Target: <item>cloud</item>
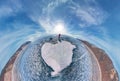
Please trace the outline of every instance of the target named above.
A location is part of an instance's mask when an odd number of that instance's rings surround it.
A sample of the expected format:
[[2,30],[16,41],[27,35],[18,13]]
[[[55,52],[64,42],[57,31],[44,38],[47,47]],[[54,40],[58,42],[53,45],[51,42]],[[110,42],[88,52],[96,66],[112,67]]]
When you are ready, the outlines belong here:
[[[96,25],[94,26],[99,25],[100,25],[104,22],[107,17],[108,13],[101,8],[97,3],[95,0],[86,0],[86,2],[84,2],[84,5],[77,3],[73,1],[70,3],[73,5],[70,6],[71,12],[76,16],[74,17],[78,17],[80,22],[79,21],[79,26],[82,27],[88,27],[92,25]],[[89,4],[92,4],[90,3],[94,4],[94,6]]]
[[8,0],[6,1],[0,5],[0,19],[5,18],[12,16],[13,16],[17,13],[21,11],[23,10],[21,10],[22,8],[22,4],[21,6],[20,0],[15,0],[17,1],[12,0]]
[[[61,4],[63,4],[67,2],[69,0],[54,0],[56,1],[51,1],[47,3],[46,1],[47,4],[41,8],[41,7],[39,8],[43,10],[40,12],[42,12],[40,15],[39,12],[40,11],[35,11],[35,14],[37,14],[37,15],[31,14],[28,13],[29,17],[34,21],[38,23],[40,26],[41,27],[47,32],[45,33],[48,33],[53,34],[51,33],[55,34],[57,32],[54,30],[58,29],[60,29],[55,26],[60,23],[63,24],[64,24],[64,20],[60,19],[61,18],[56,19],[55,16],[51,16],[54,14],[51,14],[55,11],[53,10],[57,8],[55,7],[57,7]],[[62,29],[63,29],[60,33],[64,33],[62,32],[63,30],[65,34],[66,32],[67,34],[67,27],[64,26]],[[34,12],[34,10],[32,11]],[[38,17],[38,13],[39,15]]]
[[48,13],[49,14],[50,13],[57,7],[61,4],[63,4],[69,1],[67,0],[55,0],[50,2],[49,2],[46,7],[45,6],[42,10],[43,13]]
[[4,17],[8,16],[7,17],[11,15],[13,13],[13,9],[8,6],[1,6],[0,9],[0,18]]
[[[26,6],[24,5],[23,9],[24,8],[26,12],[26,13],[31,19],[32,20],[40,25],[40,27],[41,27],[47,32],[53,32],[53,28],[55,27],[56,21],[60,21],[65,22],[66,26],[65,27],[66,30],[69,30],[71,26],[73,28],[75,23],[76,25],[82,28],[87,27],[93,26],[97,26],[101,27],[98,25],[100,25],[104,22],[108,15],[108,13],[100,7],[96,0],[90,0],[80,1],[76,2],[78,1],[68,0],[55,0],[53,1],[49,1],[45,2],[39,1],[35,1],[35,2],[34,6],[30,6],[32,5],[32,2],[29,3],[29,6],[27,2],[26,1]],[[45,4],[40,6],[38,3]],[[58,9],[59,10],[61,11],[58,13],[56,13]],[[71,22],[75,22],[74,23],[74,24],[68,24]],[[61,5],[64,5],[64,7],[61,7]],[[27,6],[29,7],[29,9],[26,7]],[[92,4],[94,5],[91,5]]]
[[52,21],[54,20],[50,21],[52,20],[48,18],[44,19],[40,19],[39,21],[39,25],[40,24],[43,29],[44,27],[45,32],[49,34],[67,34],[68,33],[67,29],[67,26],[66,26],[64,21],[60,20]]

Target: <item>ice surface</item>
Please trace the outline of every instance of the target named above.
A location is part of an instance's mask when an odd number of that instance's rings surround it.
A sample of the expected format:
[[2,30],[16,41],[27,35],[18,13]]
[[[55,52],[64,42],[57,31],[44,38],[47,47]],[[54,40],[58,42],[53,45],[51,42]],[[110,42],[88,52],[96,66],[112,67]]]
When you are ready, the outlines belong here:
[[46,43],[42,46],[41,50],[41,54],[46,63],[52,68],[53,68],[54,72],[52,72],[52,74],[53,76],[60,72],[61,70],[65,68],[72,62],[72,58],[73,50],[75,47],[75,46],[71,44],[72,43],[65,41],[61,41],[63,42],[59,42],[55,44],[50,43]]
[[[90,55],[89,53],[82,43],[78,40],[74,38],[67,36],[61,35],[61,42],[62,40],[61,44],[58,39],[58,36],[54,35],[50,36],[47,36],[39,39],[30,45],[28,49],[22,54],[21,55],[15,64],[16,64],[15,68],[14,69],[16,72],[17,78],[19,78],[19,81],[89,81],[91,77],[92,73],[92,69],[91,64],[92,66]],[[47,60],[47,61],[45,60],[46,58]],[[60,55],[57,55],[58,54]]]

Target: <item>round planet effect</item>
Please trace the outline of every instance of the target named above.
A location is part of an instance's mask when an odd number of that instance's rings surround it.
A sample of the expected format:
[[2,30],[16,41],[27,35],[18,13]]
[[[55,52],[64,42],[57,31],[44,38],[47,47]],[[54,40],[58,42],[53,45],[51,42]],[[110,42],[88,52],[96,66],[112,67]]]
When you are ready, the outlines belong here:
[[110,0],[33,0],[0,0],[0,81],[119,81],[120,73],[120,35],[120,26],[120,0],[108,1]]
[[[89,53],[82,43],[78,40],[67,36],[61,36],[58,40],[58,37],[56,36],[47,36],[49,37],[45,37],[36,41],[29,46],[28,47],[23,53],[17,60],[15,64],[13,76],[16,76],[14,81],[50,81],[69,81],[67,80],[76,81],[88,81],[91,79],[92,71],[92,65],[91,58]],[[17,80],[16,79],[17,77]]]

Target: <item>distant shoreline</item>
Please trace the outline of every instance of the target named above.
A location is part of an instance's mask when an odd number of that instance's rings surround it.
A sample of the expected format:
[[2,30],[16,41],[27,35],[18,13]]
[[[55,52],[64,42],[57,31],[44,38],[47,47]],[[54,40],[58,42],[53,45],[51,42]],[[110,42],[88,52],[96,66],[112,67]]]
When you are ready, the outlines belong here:
[[1,73],[0,77],[0,81],[12,81],[12,71],[14,63],[17,57],[23,49],[27,49],[26,48],[30,42],[29,40],[28,42],[27,42],[20,46],[20,47],[15,53],[9,60],[7,64],[5,66]]

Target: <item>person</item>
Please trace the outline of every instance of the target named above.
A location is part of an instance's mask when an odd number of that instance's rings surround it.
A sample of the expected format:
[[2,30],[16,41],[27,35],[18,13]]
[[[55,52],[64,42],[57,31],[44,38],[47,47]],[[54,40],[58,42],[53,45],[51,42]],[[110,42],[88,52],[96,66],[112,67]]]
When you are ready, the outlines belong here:
[[58,37],[59,42],[61,42],[61,34],[59,34]]

